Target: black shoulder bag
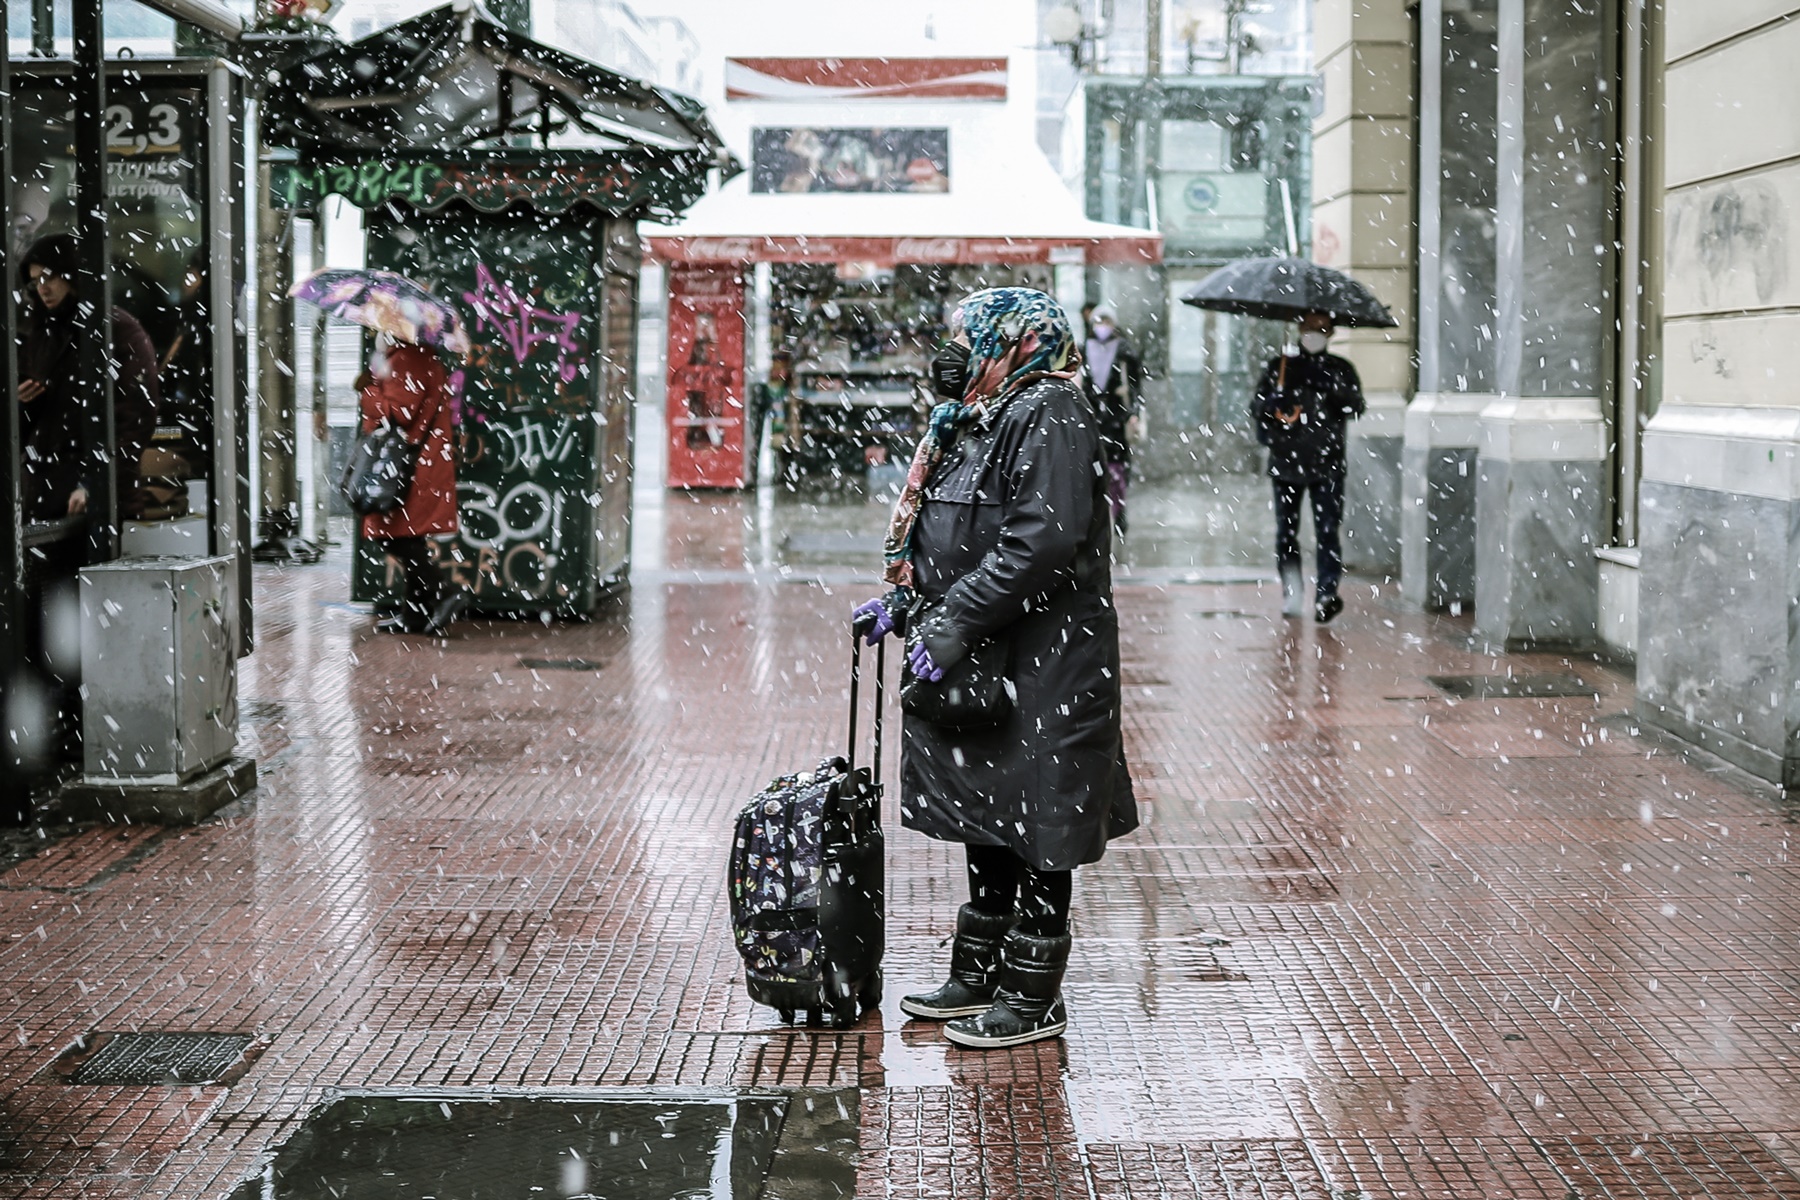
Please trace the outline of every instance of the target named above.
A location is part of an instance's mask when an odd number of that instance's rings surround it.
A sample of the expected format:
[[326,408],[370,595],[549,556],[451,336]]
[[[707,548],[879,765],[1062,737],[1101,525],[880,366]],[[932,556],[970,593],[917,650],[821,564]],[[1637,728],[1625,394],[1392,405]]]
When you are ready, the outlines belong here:
[[408,497],[415,480],[419,460],[430,428],[444,405],[441,393],[439,403],[419,425],[416,441],[387,418],[357,441],[338,481],[338,490],[353,511],[359,515],[385,514],[402,506]]

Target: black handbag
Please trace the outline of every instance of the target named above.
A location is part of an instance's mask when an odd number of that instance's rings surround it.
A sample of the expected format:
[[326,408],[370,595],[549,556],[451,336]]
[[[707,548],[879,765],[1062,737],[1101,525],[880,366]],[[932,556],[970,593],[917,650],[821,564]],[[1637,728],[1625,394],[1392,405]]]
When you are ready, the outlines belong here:
[[[901,708],[908,714],[948,729],[968,732],[997,726],[1010,714],[1017,693],[1009,675],[1012,642],[1006,635],[996,635],[977,642],[962,659],[945,669],[941,679],[933,681],[919,677],[906,668],[900,692]],[[922,627],[929,624],[929,616],[909,621],[908,652],[919,642]]]
[[377,428],[360,438],[353,448],[338,482],[338,489],[353,512],[359,515],[384,514],[400,507],[410,495],[423,445],[410,441],[400,429],[385,420]]
[[390,512],[404,505],[413,486],[424,444],[442,406],[441,401],[420,424],[417,438],[411,438],[391,421],[385,419],[373,430],[361,437],[353,448],[338,481],[338,491],[357,515],[378,515]]

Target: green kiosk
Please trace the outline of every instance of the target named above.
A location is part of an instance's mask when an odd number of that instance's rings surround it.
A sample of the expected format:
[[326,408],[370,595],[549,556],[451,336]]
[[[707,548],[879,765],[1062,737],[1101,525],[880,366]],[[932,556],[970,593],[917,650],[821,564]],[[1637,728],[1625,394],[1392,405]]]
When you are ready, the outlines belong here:
[[[365,213],[368,265],[405,274],[457,305],[475,347],[467,362],[448,364],[460,408],[458,482],[462,532],[437,544],[440,564],[472,596],[475,613],[586,617],[628,571],[640,219],[678,216],[718,177],[738,171],[697,101],[642,83],[511,32],[476,7],[441,8],[287,67],[286,114],[299,160],[275,182],[279,200],[303,210],[327,195],[341,196]],[[382,600],[398,581],[397,572],[359,539],[352,598]]]

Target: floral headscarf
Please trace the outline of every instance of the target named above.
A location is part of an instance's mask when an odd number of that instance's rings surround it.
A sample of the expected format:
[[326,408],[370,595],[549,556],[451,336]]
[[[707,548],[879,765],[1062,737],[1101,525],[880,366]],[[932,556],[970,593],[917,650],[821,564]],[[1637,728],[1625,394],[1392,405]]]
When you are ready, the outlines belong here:
[[995,288],[975,292],[966,297],[951,320],[952,330],[966,333],[970,346],[969,383],[962,399],[945,401],[933,408],[909,469],[906,483],[896,505],[884,545],[884,579],[895,587],[913,586],[913,533],[927,480],[964,426],[987,423],[1023,388],[1044,378],[1073,379],[1080,365],[1071,325],[1061,306],[1046,293],[1030,288]]

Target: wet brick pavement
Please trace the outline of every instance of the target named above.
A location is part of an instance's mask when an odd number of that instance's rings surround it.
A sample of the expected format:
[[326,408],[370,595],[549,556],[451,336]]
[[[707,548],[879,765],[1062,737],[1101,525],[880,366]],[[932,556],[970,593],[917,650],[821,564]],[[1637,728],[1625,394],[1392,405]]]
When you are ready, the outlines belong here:
[[[850,1032],[789,1031],[745,999],[726,931],[722,871],[731,813],[763,781],[841,744],[846,610],[866,593],[879,512],[709,497],[644,510],[634,590],[590,625],[466,623],[447,641],[373,636],[367,615],[346,604],[344,562],[258,574],[260,649],[242,667],[246,744],[263,771],[253,801],[193,830],[91,828],[0,874],[0,1192],[18,1196],[223,1197],[334,1087],[861,1087],[863,1197],[1179,1198],[1800,1197],[1800,884],[1781,798],[1705,760],[1689,761],[1632,722],[1630,676],[1592,661],[1478,652],[1463,621],[1408,613],[1388,586],[1356,581],[1347,613],[1328,630],[1277,619],[1275,590],[1246,554],[1135,559],[1122,588],[1127,734],[1146,826],[1078,878],[1067,1040],[988,1055],[952,1050],[928,1027],[902,1022],[892,998],[939,971],[962,874],[954,850],[896,830],[890,844],[889,1002]],[[254,1032],[268,1048],[233,1087],[67,1086],[46,1070],[57,1053],[90,1030]],[[1453,701],[1428,675],[1576,675],[1589,695]]]

